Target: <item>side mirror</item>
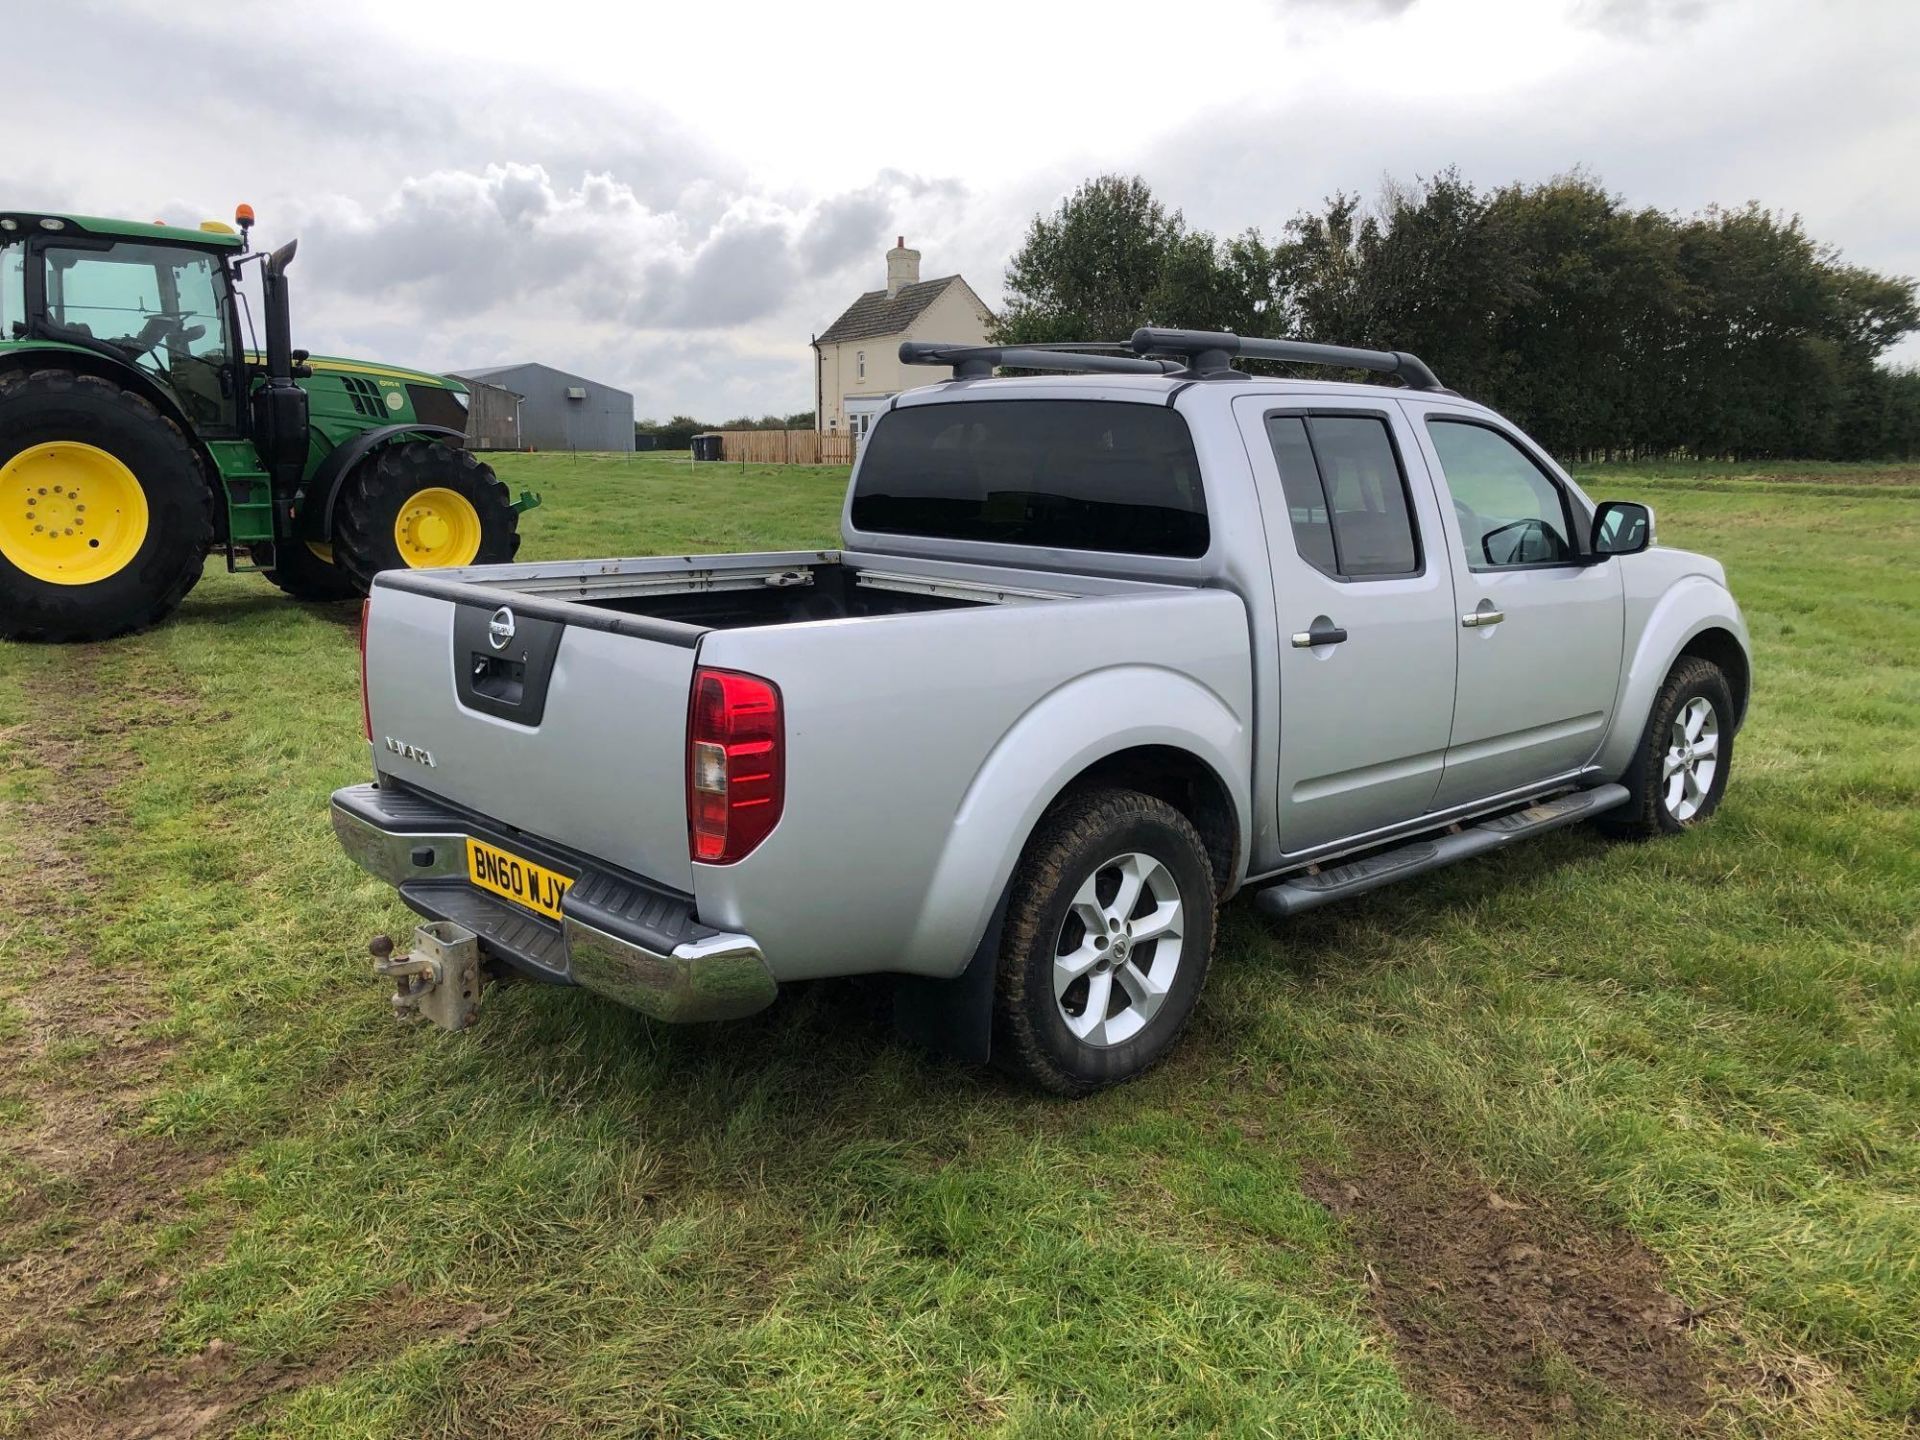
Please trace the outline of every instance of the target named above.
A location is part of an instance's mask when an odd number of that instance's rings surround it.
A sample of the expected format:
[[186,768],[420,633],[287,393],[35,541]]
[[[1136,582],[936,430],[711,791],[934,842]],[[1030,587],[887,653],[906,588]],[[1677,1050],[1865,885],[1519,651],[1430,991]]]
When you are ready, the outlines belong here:
[[1654,518],[1651,509],[1643,504],[1627,501],[1604,501],[1596,508],[1592,526],[1590,552],[1596,561],[1612,556],[1637,554],[1647,549],[1652,542],[1654,533]]
[[1482,549],[1488,564],[1498,567],[1550,563],[1566,558],[1566,547],[1560,536],[1543,521],[1536,518],[1528,518],[1508,523],[1486,533],[1482,538]]

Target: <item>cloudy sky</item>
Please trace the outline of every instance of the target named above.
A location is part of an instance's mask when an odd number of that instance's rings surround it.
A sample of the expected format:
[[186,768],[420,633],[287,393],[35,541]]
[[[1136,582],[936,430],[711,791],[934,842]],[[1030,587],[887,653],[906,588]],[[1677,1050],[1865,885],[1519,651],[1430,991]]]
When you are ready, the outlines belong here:
[[1271,231],[1336,189],[1373,196],[1385,178],[1426,176],[1452,163],[1483,186],[1586,167],[1632,202],[1685,211],[1752,200],[1792,213],[1857,264],[1920,275],[1920,4],[1910,0],[1271,0],[1212,5],[1123,3],[655,5],[328,0],[328,4],[62,3],[8,6],[10,141],[0,153],[0,204],[195,222],[252,202],[268,243],[297,234],[296,341],[312,349],[446,369],[537,359],[633,390],[641,415],[787,412],[812,406],[808,337],[884,276],[882,252],[900,232],[925,253],[925,275],[962,272],[991,305],[1027,221],[1091,173],[1137,172],[1197,226]]

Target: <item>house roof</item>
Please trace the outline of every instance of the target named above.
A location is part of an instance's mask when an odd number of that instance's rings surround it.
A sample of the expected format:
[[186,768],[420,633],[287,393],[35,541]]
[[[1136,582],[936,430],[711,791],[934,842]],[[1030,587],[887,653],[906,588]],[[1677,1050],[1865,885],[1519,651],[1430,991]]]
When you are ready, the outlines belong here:
[[966,283],[957,274],[902,286],[892,297],[883,289],[864,293],[818,337],[817,344],[828,344],[902,334],[950,285]]

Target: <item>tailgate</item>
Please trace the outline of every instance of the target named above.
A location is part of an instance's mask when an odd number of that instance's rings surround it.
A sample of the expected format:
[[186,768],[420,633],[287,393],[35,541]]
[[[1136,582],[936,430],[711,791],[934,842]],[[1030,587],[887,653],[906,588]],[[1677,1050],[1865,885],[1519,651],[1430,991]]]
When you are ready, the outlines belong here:
[[367,681],[374,761],[380,772],[528,834],[567,846],[681,891],[692,890],[686,816],[686,722],[698,629],[400,571],[376,578],[367,629]]

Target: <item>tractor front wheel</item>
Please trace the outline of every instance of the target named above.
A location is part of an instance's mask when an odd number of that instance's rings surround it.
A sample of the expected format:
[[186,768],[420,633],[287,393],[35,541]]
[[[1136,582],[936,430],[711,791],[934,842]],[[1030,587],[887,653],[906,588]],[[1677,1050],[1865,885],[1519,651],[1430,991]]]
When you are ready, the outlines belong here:
[[381,448],[350,475],[335,516],[334,559],[365,589],[379,571],[397,568],[453,567],[511,561],[519,546],[517,519],[506,485],[468,451],[429,441],[406,441]]
[[0,377],[0,637],[59,642],[98,640],[153,625],[170,614],[198,580],[213,536],[212,494],[201,465],[180,430],[145,398],[101,377],[54,368]]

